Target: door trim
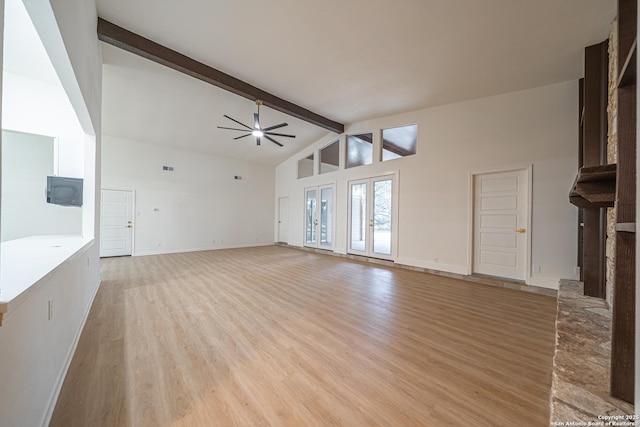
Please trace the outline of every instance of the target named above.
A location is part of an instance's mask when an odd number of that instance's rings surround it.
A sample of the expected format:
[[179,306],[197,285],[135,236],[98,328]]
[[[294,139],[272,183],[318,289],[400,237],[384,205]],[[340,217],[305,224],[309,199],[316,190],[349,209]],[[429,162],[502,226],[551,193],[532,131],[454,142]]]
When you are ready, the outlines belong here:
[[475,215],[474,210],[475,206],[474,199],[475,195],[474,184],[476,176],[488,174],[512,172],[526,171],[528,183],[527,188],[528,195],[526,199],[527,203],[527,207],[525,210],[527,217],[526,223],[527,228],[525,250],[525,284],[529,285],[532,278],[531,268],[532,260],[532,224],[533,190],[533,164],[529,163],[525,164],[517,164],[498,169],[494,168],[482,170],[474,170],[469,173],[468,184],[468,234],[467,275],[473,275],[474,245],[474,225]]

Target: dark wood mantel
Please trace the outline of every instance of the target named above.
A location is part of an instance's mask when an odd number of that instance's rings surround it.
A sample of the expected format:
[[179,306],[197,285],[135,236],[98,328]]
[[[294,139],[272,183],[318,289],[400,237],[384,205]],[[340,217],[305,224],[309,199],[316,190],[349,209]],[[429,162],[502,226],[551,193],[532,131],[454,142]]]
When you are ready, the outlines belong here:
[[590,208],[613,207],[616,195],[616,182],[617,164],[606,164],[608,165],[588,166],[582,167],[579,171],[569,196],[571,203],[580,208]]

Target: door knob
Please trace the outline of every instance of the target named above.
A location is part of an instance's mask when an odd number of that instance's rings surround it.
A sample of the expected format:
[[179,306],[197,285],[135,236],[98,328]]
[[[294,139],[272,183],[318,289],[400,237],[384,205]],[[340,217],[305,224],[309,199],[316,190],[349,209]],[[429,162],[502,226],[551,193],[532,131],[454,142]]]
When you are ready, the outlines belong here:
[[132,228],[132,226],[130,223],[129,226],[128,224],[126,228]]
[[526,231],[527,230],[523,228],[519,228],[519,229],[514,230],[515,232],[520,233],[525,233]]

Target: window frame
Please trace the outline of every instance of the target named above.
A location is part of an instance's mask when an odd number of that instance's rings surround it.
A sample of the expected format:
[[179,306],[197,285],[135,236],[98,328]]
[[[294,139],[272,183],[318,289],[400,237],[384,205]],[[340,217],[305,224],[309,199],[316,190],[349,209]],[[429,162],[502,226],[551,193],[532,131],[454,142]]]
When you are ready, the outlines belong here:
[[[322,175],[327,173],[331,173],[340,170],[340,140],[339,138],[326,145],[318,150],[318,175]],[[337,152],[338,158],[338,164],[336,165],[330,164],[336,167],[336,169],[323,172],[322,169],[323,162],[322,161],[322,152],[326,149],[334,145],[334,144],[338,144]]]
[[[419,125],[416,123],[408,123],[406,124],[400,125],[383,128],[381,128],[380,133],[380,139],[379,158],[380,162],[384,162],[398,159],[412,156],[417,154],[419,131]],[[412,153],[404,155],[400,155],[392,151],[385,148],[385,144],[384,133],[387,130],[399,129],[406,127],[416,127],[415,140],[415,151]],[[390,158],[385,160],[384,157],[385,150],[397,155],[397,157]]]
[[[302,179],[312,177],[315,175],[315,151],[309,155],[302,158],[297,161],[297,174],[296,172],[297,179]],[[311,160],[311,172],[309,175],[301,176],[300,175],[301,170],[300,166],[300,162],[304,161],[305,160]]]
[[[345,142],[345,169],[349,169],[364,166],[370,165],[374,163],[374,131],[362,131],[364,132],[355,133],[346,135]],[[369,142],[362,138],[359,137],[364,135],[371,135],[371,140],[370,144],[371,148],[371,155],[368,163],[363,163],[352,165],[350,167],[349,158],[349,141],[351,137],[356,138],[362,141]]]

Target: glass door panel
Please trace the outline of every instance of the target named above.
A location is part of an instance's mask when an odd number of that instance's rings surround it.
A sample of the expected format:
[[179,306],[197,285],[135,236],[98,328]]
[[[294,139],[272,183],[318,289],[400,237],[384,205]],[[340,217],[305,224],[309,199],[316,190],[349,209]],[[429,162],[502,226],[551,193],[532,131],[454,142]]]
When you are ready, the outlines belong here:
[[395,245],[397,241],[396,230],[397,204],[393,194],[397,190],[394,175],[388,175],[381,177],[349,182],[349,216],[348,245],[347,252],[372,257],[387,259],[393,259],[396,255]]
[[316,209],[317,201],[317,192],[314,188],[313,190],[306,190],[305,195],[305,245],[313,246],[317,245],[316,233],[317,219],[317,213]]
[[317,248],[326,249],[333,249],[334,241],[334,215],[334,185],[324,185],[326,186],[313,187],[305,189],[305,196],[304,245]]
[[351,251],[364,252],[367,250],[366,244],[367,232],[367,183],[357,183],[350,186],[350,232],[349,247]]
[[319,211],[320,219],[319,229],[320,238],[319,245],[323,247],[333,248],[333,239],[332,235],[333,227],[333,187],[320,188],[320,213]]
[[391,255],[392,217],[392,201],[393,181],[389,179],[373,181],[373,252],[377,254]]

